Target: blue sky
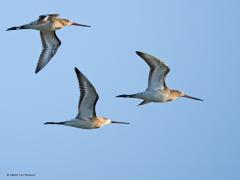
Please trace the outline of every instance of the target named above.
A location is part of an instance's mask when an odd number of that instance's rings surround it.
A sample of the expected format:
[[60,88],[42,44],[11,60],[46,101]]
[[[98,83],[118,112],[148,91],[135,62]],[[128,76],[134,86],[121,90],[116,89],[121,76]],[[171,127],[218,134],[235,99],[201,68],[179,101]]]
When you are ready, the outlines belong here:
[[[108,0],[98,1],[29,1],[25,0],[19,1],[8,0],[3,2],[0,8],[1,25],[0,32],[2,46],[0,72],[1,89],[0,100],[1,119],[0,134],[0,179],[8,179],[6,173],[31,173],[36,175],[30,179],[83,179],[87,180],[104,179],[133,179],[144,180],[148,179],[181,180],[236,180],[240,179],[239,165],[240,136],[239,93],[240,89],[239,82],[240,52],[239,54],[240,31],[239,20],[240,16],[239,7],[240,3],[236,0],[203,0],[199,1],[181,0],[163,0],[155,1],[151,0],[113,1]],[[118,99],[114,97],[119,94],[140,92],[146,88],[149,68],[135,53],[136,50],[144,51],[163,59],[172,68],[167,78],[168,86],[206,100],[202,102],[185,99],[167,103],[154,103],[139,107],[135,106],[141,101],[133,99]],[[61,126],[44,126],[43,122],[68,120],[76,116],[79,92],[74,70],[76,65],[94,85],[100,96],[97,106],[97,114],[116,120],[130,122],[130,125],[111,125],[95,130],[85,130]],[[5,32],[8,27],[26,23],[36,19],[39,14],[60,13],[62,17],[93,26],[90,28],[68,27],[56,32],[63,43],[53,60],[36,76],[34,72],[41,49],[39,32],[31,30]]]

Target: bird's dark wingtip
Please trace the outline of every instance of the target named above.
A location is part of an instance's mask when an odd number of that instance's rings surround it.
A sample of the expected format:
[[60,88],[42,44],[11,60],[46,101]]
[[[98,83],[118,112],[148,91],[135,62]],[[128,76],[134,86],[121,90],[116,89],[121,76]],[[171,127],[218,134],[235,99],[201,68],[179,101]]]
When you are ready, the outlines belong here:
[[41,70],[37,68],[36,67],[35,74],[36,74]]
[[140,56],[144,54],[144,53],[140,51],[136,51],[136,54]]
[[76,73],[80,73],[79,69],[76,67],[74,68]]
[[38,63],[35,70],[35,74],[36,74],[43,69],[44,66],[40,65],[39,61]]

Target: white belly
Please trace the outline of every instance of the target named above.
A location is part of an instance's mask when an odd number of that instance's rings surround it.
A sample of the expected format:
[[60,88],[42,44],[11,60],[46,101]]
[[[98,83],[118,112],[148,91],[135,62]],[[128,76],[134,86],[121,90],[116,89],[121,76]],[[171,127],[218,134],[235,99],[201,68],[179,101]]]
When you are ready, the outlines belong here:
[[153,102],[164,102],[168,101],[168,100],[165,94],[160,91],[146,91],[142,93],[141,92],[139,98],[140,98],[146,101]]
[[40,24],[36,25],[35,28],[36,29],[42,31],[54,31],[63,27],[62,25],[56,22],[47,22],[49,23]]
[[78,128],[87,129],[93,129],[97,128],[93,126],[95,125],[90,121],[86,120],[80,120],[74,119],[72,120],[63,122],[65,123],[64,125]]

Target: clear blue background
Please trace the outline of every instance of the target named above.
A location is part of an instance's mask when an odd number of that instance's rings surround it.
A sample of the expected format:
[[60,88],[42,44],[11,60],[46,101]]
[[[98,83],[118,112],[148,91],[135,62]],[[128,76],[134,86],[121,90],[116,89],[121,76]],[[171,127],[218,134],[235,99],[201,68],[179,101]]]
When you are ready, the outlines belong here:
[[[33,173],[35,177],[24,177],[28,179],[76,179],[93,180],[112,179],[116,180],[131,179],[144,180],[148,179],[181,180],[240,180],[240,160],[239,156],[240,146],[239,84],[240,50],[240,24],[240,2],[236,0],[131,0],[113,1],[109,0],[97,1],[51,1],[47,0],[37,1],[18,0],[1,1],[0,14],[1,25],[0,30],[1,44],[0,79],[1,84],[0,103],[1,120],[0,131],[0,179],[8,179],[6,173]],[[148,66],[135,54],[135,50],[144,51],[163,59],[172,68],[167,78],[168,86],[206,100],[202,102],[186,99],[180,99],[176,101],[162,104],[153,103],[140,107],[135,106],[141,101],[134,99],[116,99],[116,95],[124,93],[135,93],[143,90],[147,87]],[[74,70],[76,65],[95,86],[100,96],[97,106],[97,114],[116,120],[130,122],[130,125],[111,125],[95,130],[85,130],[61,126],[46,126],[42,124],[47,121],[59,121],[71,119],[76,116],[79,93],[78,85]],[[37,19],[39,14],[60,13],[62,18],[68,18],[77,22],[91,25],[91,28],[77,27],[68,27],[56,32],[63,43],[54,59],[36,76],[34,72],[41,50],[39,32],[31,30],[5,32],[8,27],[24,24]]]

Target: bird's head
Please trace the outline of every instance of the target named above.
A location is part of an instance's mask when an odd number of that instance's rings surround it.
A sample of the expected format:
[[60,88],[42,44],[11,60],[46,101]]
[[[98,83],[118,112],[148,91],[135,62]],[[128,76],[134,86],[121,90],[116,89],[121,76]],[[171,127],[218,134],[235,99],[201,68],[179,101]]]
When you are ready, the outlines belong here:
[[171,100],[178,99],[176,98],[183,97],[188,98],[196,100],[202,101],[204,100],[194,97],[190,96],[180,91],[176,90],[171,90]]
[[111,123],[111,120],[107,118],[102,118],[104,119],[103,124],[103,126]]
[[114,123],[123,124],[129,124],[129,123],[117,121],[113,121],[107,118],[101,117],[95,117],[97,118],[93,118],[94,123],[95,127],[96,128],[100,128],[106,125]]

